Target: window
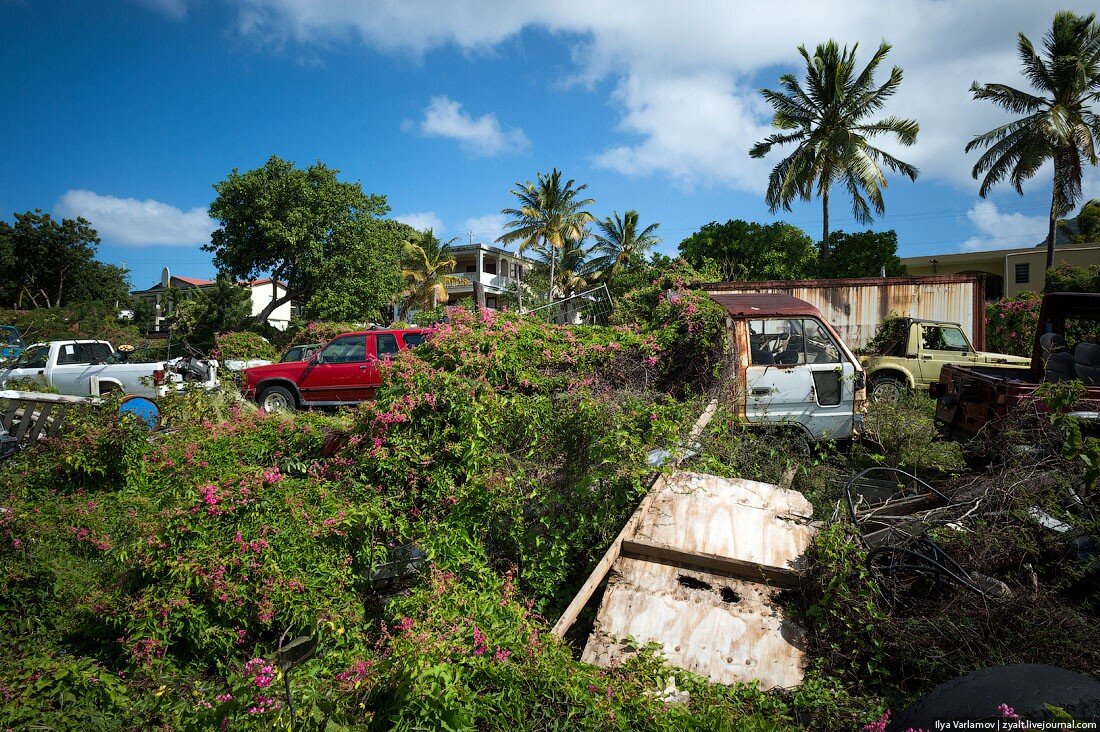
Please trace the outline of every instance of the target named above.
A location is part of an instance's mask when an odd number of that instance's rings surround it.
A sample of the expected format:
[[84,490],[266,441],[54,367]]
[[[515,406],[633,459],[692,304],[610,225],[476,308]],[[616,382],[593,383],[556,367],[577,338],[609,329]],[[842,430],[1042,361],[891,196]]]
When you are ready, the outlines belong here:
[[831,335],[819,321],[812,319],[775,319],[750,321],[750,358],[753,365],[779,364],[777,365],[840,363],[840,350]]
[[334,364],[362,362],[366,360],[366,339],[364,335],[339,338],[331,342],[323,351],[321,361],[326,364]]
[[103,363],[109,358],[112,353],[110,346],[105,343],[84,343],[77,344],[76,353],[76,363],[83,364],[94,364]]
[[60,347],[57,359],[57,365],[71,365],[77,363],[75,349],[75,344],[70,343],[68,344],[64,344]]
[[379,334],[375,336],[376,342],[376,354],[377,358],[382,359],[391,358],[399,353],[399,349],[396,337],[392,334]]
[[484,272],[486,273],[493,274],[497,274],[497,262],[494,260],[486,260],[483,262]]
[[49,351],[49,346],[43,345],[39,345],[30,347],[23,352],[15,365],[15,368],[28,369],[43,369],[47,366]]
[[517,263],[512,263],[511,268],[512,272],[511,273],[512,278],[518,279],[522,279],[523,270],[522,266]]
[[425,333],[403,333],[403,339],[406,347],[412,348],[421,345],[425,339]]
[[470,263],[465,265],[464,271],[467,273],[476,273],[476,263]]
[[1015,266],[1015,284],[1025,284],[1029,283],[1030,279],[1029,271],[1030,267],[1030,263],[1017,263]]
[[970,348],[969,343],[960,328],[948,326],[922,326],[923,348],[930,350],[957,352],[968,352]]

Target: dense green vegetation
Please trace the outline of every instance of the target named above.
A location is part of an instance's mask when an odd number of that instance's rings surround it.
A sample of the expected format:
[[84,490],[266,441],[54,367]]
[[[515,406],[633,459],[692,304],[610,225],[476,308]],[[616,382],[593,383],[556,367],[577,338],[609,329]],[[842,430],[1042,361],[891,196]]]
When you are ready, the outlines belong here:
[[[995,605],[950,593],[899,611],[865,568],[863,552],[847,524],[837,520],[838,477],[881,461],[942,479],[964,469],[957,448],[936,438],[927,401],[875,407],[868,421],[879,441],[851,451],[809,450],[790,435],[745,430],[724,410],[713,420],[689,468],[775,482],[789,469],[826,524],[813,549],[815,568],[803,590],[784,601],[808,630],[812,662],[805,684],[790,692],[761,693],[751,685],[716,686],[665,665],[652,648],[612,670],[586,666],[548,629],[643,494],[652,474],[646,451],[677,444],[722,375],[722,312],[699,292],[666,299],[666,289],[691,285],[691,270],[675,269],[623,302],[617,327],[558,327],[505,315],[451,308],[427,344],[387,365],[379,399],[339,414],[262,415],[229,395],[186,394],[164,403],[169,431],[150,436],[106,409],[79,413],[66,434],[27,451],[0,467],[0,694],[0,726],[119,730],[288,728],[292,718],[283,685],[288,679],[297,729],[620,729],[851,730],[959,672],[1012,660],[1050,661],[1094,674],[1100,667],[1093,608],[1073,591],[1064,557],[1025,513],[1034,504],[1058,512],[1055,485],[1013,490],[1000,498],[1004,511],[966,532],[945,532],[942,542],[1013,587],[1018,600]],[[318,652],[288,674],[278,668],[276,649],[283,634],[317,639]],[[416,571],[386,581],[376,573],[412,544],[427,555]],[[669,706],[657,692],[671,675],[689,702]],[[1081,473],[1075,462],[1060,457],[1065,481]]]

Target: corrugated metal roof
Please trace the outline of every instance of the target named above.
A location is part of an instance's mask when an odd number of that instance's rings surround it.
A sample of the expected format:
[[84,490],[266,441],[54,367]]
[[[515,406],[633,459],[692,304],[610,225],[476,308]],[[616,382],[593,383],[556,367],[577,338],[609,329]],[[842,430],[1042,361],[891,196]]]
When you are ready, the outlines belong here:
[[711,292],[710,296],[714,301],[723,307],[732,315],[742,317],[765,317],[795,315],[808,315],[822,317],[819,309],[804,300],[789,295],[775,293],[721,294]]

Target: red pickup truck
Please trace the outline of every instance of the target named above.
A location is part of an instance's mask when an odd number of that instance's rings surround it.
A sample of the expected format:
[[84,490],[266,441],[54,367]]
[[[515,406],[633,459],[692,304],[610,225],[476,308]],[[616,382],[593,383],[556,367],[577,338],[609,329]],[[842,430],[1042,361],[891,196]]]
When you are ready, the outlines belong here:
[[1014,368],[951,364],[943,366],[939,380],[930,386],[931,396],[937,399],[936,420],[945,427],[949,437],[966,439],[975,435],[987,424],[1014,411],[1020,404],[1031,399],[1041,382],[1079,380],[1086,387],[1081,401],[1100,401],[1100,294],[1084,293],[1050,293],[1042,300],[1030,366]]
[[380,383],[379,362],[394,357],[403,350],[420,345],[429,333],[424,329],[379,329],[341,334],[303,361],[279,363],[245,369],[243,390],[247,399],[255,399],[265,412],[292,410],[305,407],[353,405],[372,398]]

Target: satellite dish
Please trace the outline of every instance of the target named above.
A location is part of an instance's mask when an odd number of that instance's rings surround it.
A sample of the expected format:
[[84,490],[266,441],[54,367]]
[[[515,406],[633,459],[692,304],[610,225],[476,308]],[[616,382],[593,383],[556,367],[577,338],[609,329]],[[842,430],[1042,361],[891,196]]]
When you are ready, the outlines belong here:
[[167,289],[170,285],[171,275],[168,267],[163,267],[161,274],[161,286]]

